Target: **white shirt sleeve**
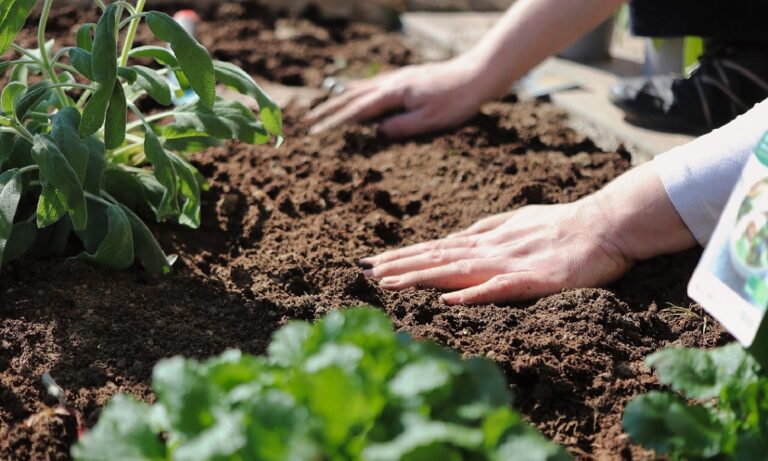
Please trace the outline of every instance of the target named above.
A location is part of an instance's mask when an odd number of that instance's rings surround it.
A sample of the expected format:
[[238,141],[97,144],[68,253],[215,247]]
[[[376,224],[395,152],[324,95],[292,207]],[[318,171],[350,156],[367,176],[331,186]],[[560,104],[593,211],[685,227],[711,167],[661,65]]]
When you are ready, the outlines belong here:
[[655,167],[674,206],[693,235],[701,245],[706,245],[714,229],[746,162],[763,135],[768,129],[768,99],[725,126],[682,146],[673,149],[657,157],[654,161]]

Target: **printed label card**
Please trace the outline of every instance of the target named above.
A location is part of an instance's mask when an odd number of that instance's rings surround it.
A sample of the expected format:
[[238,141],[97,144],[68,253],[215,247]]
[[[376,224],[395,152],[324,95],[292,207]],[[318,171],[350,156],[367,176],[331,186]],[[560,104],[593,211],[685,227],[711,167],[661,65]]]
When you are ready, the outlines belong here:
[[688,286],[689,295],[724,326],[745,348],[752,345],[763,321],[768,305],[768,133],[765,134],[747,163]]

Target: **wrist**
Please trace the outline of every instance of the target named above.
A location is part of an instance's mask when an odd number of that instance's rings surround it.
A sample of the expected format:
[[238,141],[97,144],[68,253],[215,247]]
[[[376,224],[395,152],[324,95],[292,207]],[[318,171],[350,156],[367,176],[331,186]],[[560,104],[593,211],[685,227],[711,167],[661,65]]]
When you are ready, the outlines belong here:
[[452,62],[461,70],[463,76],[462,78],[469,92],[476,96],[482,103],[505,96],[508,92],[511,86],[511,82],[506,79],[504,74],[498,71],[493,65],[491,60],[485,58],[482,53],[473,49],[453,58]]
[[660,179],[652,164],[647,164],[633,169],[591,196],[584,199],[587,205],[595,209],[597,214],[594,218],[605,224],[602,227],[608,239],[613,242],[628,261],[635,262],[649,259],[658,256],[678,252],[695,246],[696,242],[692,235],[672,204]]

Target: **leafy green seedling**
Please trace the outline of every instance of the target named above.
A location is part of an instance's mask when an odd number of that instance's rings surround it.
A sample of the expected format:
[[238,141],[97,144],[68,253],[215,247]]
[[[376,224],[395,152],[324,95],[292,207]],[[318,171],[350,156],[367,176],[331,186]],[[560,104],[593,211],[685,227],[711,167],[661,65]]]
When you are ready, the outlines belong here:
[[[138,260],[149,273],[169,274],[173,259],[165,254],[141,217],[174,222],[197,229],[200,224],[200,193],[207,187],[202,176],[188,160],[186,154],[231,139],[256,144],[282,139],[281,111],[248,74],[233,65],[212,60],[207,50],[165,13],[144,11],[145,0],[115,2],[107,6],[100,0],[95,1],[102,13],[97,23],[82,24],[76,32],[76,46],[57,49],[53,41],[45,42],[45,30],[53,0],[42,0],[37,49],[26,49],[13,43],[37,1],[33,0],[0,0],[0,56],[13,47],[14,57],[0,62],[0,76],[7,76],[7,83],[0,92],[0,266],[27,253],[63,253],[74,233],[83,251],[76,258],[116,269],[124,269]],[[166,76],[171,71],[200,97],[197,103],[171,108],[172,94]],[[260,118],[241,103],[216,97],[216,82],[233,87],[237,91],[257,100]],[[153,46],[133,47],[134,37],[142,21],[168,48]],[[168,110],[142,115],[135,103],[139,98],[150,98]],[[134,58],[154,59],[157,69],[131,63]]]
[[623,419],[624,428],[634,441],[674,460],[764,460],[768,455],[768,380],[758,364],[738,343],[716,349],[670,348],[648,356],[647,364],[658,372],[660,381],[682,396],[669,392],[654,391],[636,398],[627,405]]
[[318,460],[416,461],[424,460],[557,461],[571,459],[565,451],[545,439],[510,408],[511,399],[504,376],[492,362],[483,358],[462,359],[458,354],[431,343],[415,342],[407,334],[394,332],[389,318],[372,307],[332,312],[315,324],[292,322],[275,333],[266,357],[254,357],[233,350],[205,362],[176,357],[159,362],[154,368],[152,384],[157,400],[152,407],[120,394],[106,406],[97,425],[71,450],[75,460],[94,461],[114,459],[151,460],[251,460],[255,461]]

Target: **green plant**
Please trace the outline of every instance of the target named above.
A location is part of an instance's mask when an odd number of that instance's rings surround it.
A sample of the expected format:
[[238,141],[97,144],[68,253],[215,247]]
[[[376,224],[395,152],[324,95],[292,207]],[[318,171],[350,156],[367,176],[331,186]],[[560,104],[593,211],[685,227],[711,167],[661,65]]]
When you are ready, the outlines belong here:
[[[171,271],[172,258],[167,257],[139,215],[152,215],[158,222],[171,221],[194,228],[200,226],[200,193],[206,186],[202,175],[187,161],[186,154],[232,139],[255,144],[268,142],[273,135],[281,140],[282,124],[279,108],[244,71],[230,64],[212,60],[206,49],[165,13],[144,12],[145,0],[115,2],[107,6],[96,0],[102,12],[97,24],[83,24],[76,33],[76,46],[55,50],[55,43],[45,41],[45,30],[53,0],[44,0],[38,30],[38,49],[25,49],[12,43],[36,2],[32,0],[0,0],[0,56],[12,46],[17,56],[0,62],[0,76],[9,76],[0,98],[0,265],[27,253],[63,253],[73,232],[78,237],[82,251],[75,257],[117,269],[129,267],[137,258],[150,273],[165,274]],[[193,88],[200,101],[144,116],[135,105],[137,98],[148,97],[163,106],[171,106],[172,94],[165,75],[173,71],[184,89]],[[223,100],[215,95],[217,80],[258,101],[261,120],[240,102]],[[144,22],[158,39],[169,44],[170,49],[156,46],[132,47],[139,23]],[[150,59],[159,64],[159,70],[132,63],[135,58]]]
[[627,405],[623,419],[624,428],[635,442],[675,460],[764,460],[768,454],[768,379],[761,372],[760,366],[739,344],[735,343],[718,349],[706,350],[687,348],[670,348],[648,356],[647,364],[657,370],[661,382],[682,394],[684,398],[669,392],[654,391],[636,398]]
[[431,343],[413,341],[406,333],[394,333],[388,317],[372,308],[358,308],[330,313],[314,325],[303,322],[293,322],[276,332],[266,357],[253,357],[233,350],[203,363],[178,357],[157,363],[153,373],[153,387],[158,400],[151,407],[126,396],[116,396],[104,410],[97,425],[71,450],[75,459],[85,461],[113,459],[152,460],[358,460],[381,461],[450,460],[549,461],[570,459],[563,450],[547,441],[509,407],[511,399],[503,376],[492,362],[481,357],[463,361],[458,354]]

